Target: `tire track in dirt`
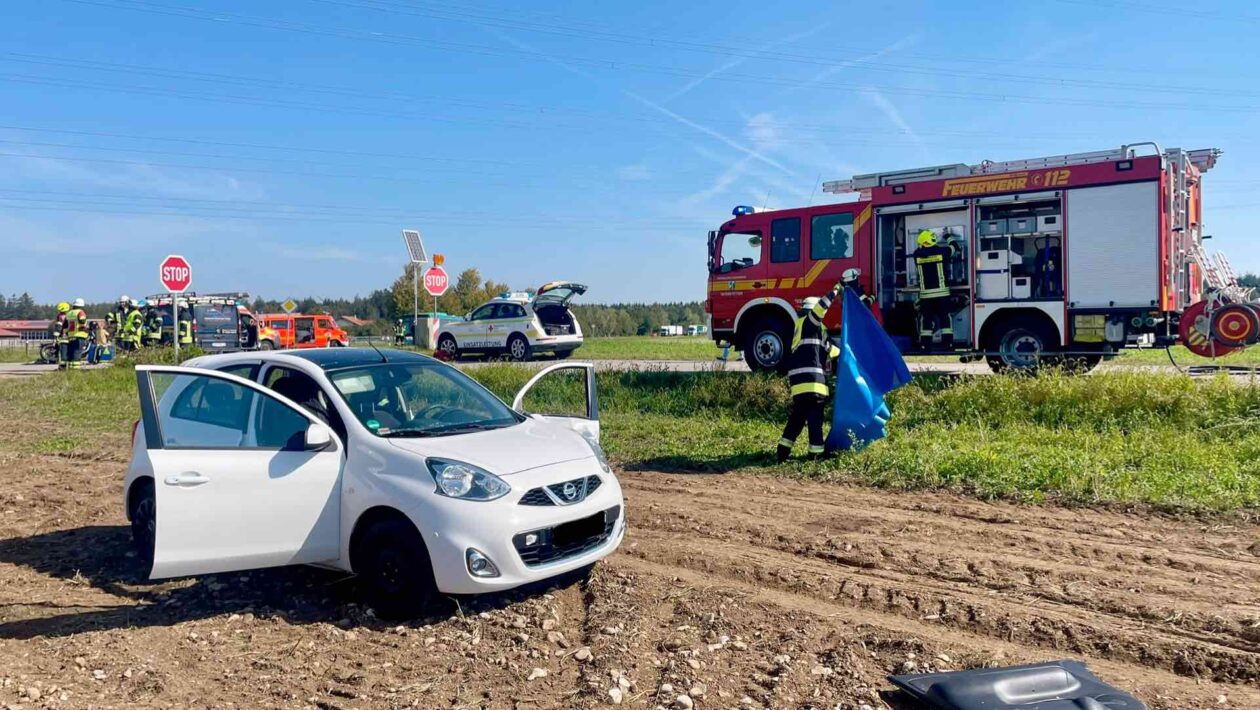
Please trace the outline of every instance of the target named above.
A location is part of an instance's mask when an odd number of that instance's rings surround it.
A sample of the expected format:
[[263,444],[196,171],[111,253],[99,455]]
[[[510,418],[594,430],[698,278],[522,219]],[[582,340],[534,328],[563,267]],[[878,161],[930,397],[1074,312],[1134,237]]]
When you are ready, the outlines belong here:
[[[907,498],[931,498],[815,484],[786,483],[751,477],[709,477],[623,476],[641,543],[637,554],[694,568],[696,558],[685,550],[699,546],[709,557],[710,572],[740,578],[750,566],[768,581],[782,585],[767,569],[799,568],[828,579],[816,594],[911,617],[934,615],[935,621],[1033,644],[1133,662],[1190,676],[1204,675],[1225,682],[1249,682],[1260,678],[1258,617],[1222,613],[1222,603],[1246,612],[1254,596],[1231,575],[1251,568],[1247,560],[1216,560],[1186,567],[1146,565],[1142,555],[1112,555],[1103,570],[1075,561],[1043,560],[1022,550],[1029,533],[988,535],[986,530],[957,532],[960,523],[948,513],[907,512],[897,503]],[[1100,515],[1136,530],[1168,529],[1167,538],[1203,538],[1202,525],[1104,512]],[[862,524],[847,525],[839,518],[836,532],[821,535],[808,529],[821,510],[842,514],[851,510]],[[1025,509],[999,504],[984,504],[994,513],[1017,520]],[[1098,512],[1046,508],[1066,518],[1090,518]],[[1085,583],[1089,594],[1056,592],[1065,585]],[[1017,578],[1030,575],[1052,581],[1031,585]],[[1237,526],[1223,535],[1237,538]],[[993,525],[971,521],[974,528]]]

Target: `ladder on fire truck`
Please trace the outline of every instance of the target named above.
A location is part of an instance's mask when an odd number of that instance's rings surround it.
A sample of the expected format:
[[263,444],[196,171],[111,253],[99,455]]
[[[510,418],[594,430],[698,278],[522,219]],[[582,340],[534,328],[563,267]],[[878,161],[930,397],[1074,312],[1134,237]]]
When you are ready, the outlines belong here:
[[1144,146],[1153,147],[1154,153],[1171,160],[1188,162],[1203,172],[1213,167],[1221,152],[1217,149],[1184,150],[1172,149],[1165,151],[1155,142],[1140,142],[1121,146],[1116,149],[997,162],[986,160],[976,165],[958,164],[932,166],[914,169],[858,175],[847,180],[825,181],[822,186],[823,192],[833,194],[861,192],[863,199],[868,199],[870,188],[941,179],[1079,165],[1129,159],[1138,157],[1137,149]]

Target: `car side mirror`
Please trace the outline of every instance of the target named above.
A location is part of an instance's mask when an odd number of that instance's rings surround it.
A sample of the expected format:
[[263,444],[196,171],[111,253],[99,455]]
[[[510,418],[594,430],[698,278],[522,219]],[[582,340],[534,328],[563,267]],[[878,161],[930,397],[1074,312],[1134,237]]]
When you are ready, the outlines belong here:
[[328,427],[321,424],[312,422],[308,427],[305,433],[304,444],[304,449],[308,451],[320,451],[325,449],[332,445],[333,441],[332,434]]

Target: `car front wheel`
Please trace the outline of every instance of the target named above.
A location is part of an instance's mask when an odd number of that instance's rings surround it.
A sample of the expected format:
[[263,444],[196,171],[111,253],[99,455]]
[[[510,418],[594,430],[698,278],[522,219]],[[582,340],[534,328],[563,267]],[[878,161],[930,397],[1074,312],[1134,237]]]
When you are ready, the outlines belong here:
[[438,350],[442,352],[448,360],[453,361],[459,356],[459,352],[457,343],[454,337],[449,334],[444,334],[439,339],[438,346]]
[[401,520],[385,520],[372,525],[359,540],[352,558],[354,570],[363,582],[367,602],[379,617],[385,619],[401,619],[412,618],[424,612],[438,595],[431,564],[422,536],[409,521]]

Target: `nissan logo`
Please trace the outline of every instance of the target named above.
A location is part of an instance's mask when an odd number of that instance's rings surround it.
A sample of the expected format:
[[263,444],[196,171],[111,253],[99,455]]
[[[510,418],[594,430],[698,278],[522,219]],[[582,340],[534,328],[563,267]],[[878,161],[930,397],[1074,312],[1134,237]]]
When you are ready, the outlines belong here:
[[578,487],[572,482],[566,482],[563,486],[562,491],[565,498],[570,501],[575,501],[579,494]]

